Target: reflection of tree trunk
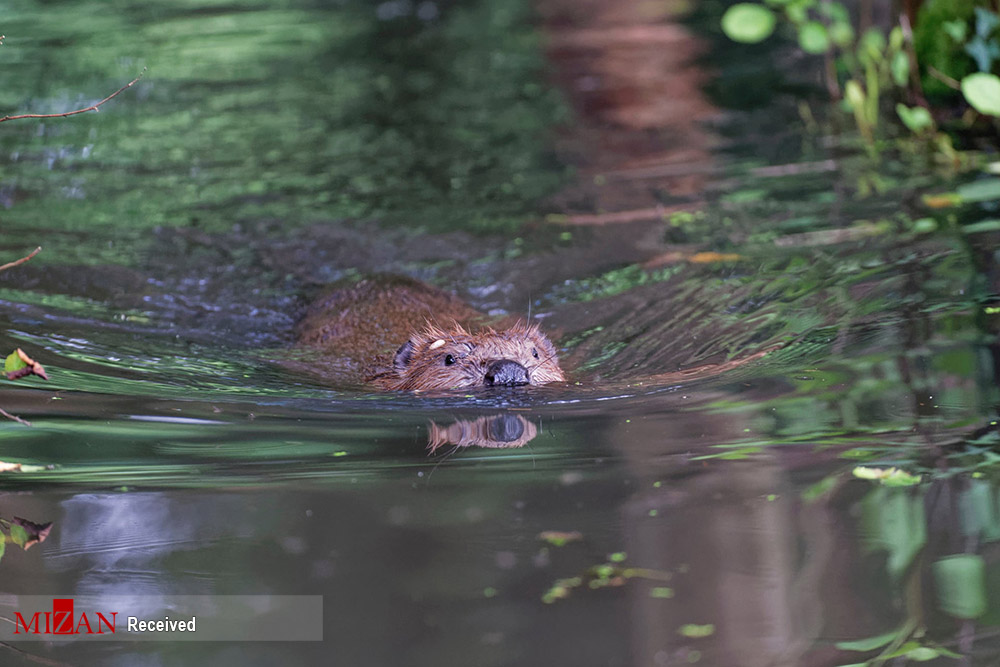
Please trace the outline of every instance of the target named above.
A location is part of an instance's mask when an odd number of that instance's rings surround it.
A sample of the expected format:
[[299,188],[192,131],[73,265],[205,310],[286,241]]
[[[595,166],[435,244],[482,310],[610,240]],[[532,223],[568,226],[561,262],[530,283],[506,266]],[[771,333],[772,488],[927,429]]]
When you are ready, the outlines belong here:
[[683,2],[638,3],[627,0],[539,0],[537,7],[544,21],[548,53],[557,81],[575,110],[574,122],[557,142],[557,151],[580,171],[580,179],[551,202],[559,211],[580,213],[655,210],[657,206],[699,197],[712,166],[709,151],[711,140],[699,123],[717,112],[700,93],[705,74],[691,63],[704,47],[674,19],[683,9]]
[[[882,617],[849,583],[857,579],[857,546],[852,526],[836,518],[844,511],[829,496],[807,504],[800,499],[788,477],[788,462],[763,453],[748,461],[714,461],[690,464],[661,481],[663,468],[649,465],[694,442],[734,442],[749,424],[732,413],[721,419],[697,410],[634,421],[621,434],[611,434],[611,441],[621,442],[639,490],[625,506],[625,547],[630,565],[674,573],[667,585],[675,591],[671,600],[650,596],[650,589],[663,583],[634,581],[629,586],[634,664],[683,664],[688,651],[699,650],[702,664],[731,664],[751,667],[841,664],[843,655],[814,648],[818,637],[859,637],[873,634]],[[714,624],[715,633],[706,639],[688,639],[677,633],[684,624]]]
[[[825,664],[837,656],[818,656],[812,647],[819,636],[866,636],[876,625],[849,583],[854,574],[849,569],[855,558],[835,558],[836,552],[853,548],[853,535],[837,524],[832,508],[823,501],[803,505],[794,493],[782,465],[770,461],[758,463],[730,463],[714,465],[712,471],[655,490],[650,479],[640,479],[640,487],[651,490],[636,496],[626,509],[626,542],[630,563],[676,573],[670,585],[676,592],[670,601],[649,596],[649,586],[636,585],[630,589],[635,663],[648,664],[676,664],[688,649],[700,650],[704,664],[737,664],[752,667],[806,664]],[[686,624],[715,624],[715,634],[708,640],[693,641],[679,636],[677,629]],[[655,519],[649,516],[650,509],[657,509]]]

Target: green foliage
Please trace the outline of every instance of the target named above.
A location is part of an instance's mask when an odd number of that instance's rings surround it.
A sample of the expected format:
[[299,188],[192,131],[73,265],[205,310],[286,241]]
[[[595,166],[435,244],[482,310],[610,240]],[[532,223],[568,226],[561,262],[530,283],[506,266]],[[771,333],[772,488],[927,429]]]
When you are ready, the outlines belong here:
[[980,113],[1000,117],[1000,78],[993,74],[983,73],[975,73],[964,78],[961,83],[961,89],[968,103]]
[[[846,6],[838,1],[802,0],[763,0],[764,4],[781,12],[796,33],[799,46],[805,53],[833,58],[837,67],[827,69],[827,77],[836,71],[839,79],[827,82],[830,89],[840,91],[871,157],[878,158],[877,142],[884,98],[892,96],[920,100],[922,87],[934,94],[949,78],[962,79],[961,90],[967,102],[982,114],[1000,116],[1000,78],[989,72],[1000,59],[1000,18],[995,11],[970,0],[930,0],[922,7],[911,44],[898,24],[887,33],[872,27],[857,39]],[[774,32],[773,11],[766,6],[742,3],[731,8],[723,18],[722,30],[736,41],[761,41]],[[897,118],[913,133],[928,139],[930,144],[949,157],[955,157],[950,140],[938,134],[934,117],[928,108],[908,106],[900,102],[895,105]],[[973,60],[981,72],[972,75]],[[920,73],[911,71],[915,62],[921,68]]]
[[722,17],[721,25],[726,35],[735,41],[746,43],[756,43],[762,41],[771,35],[775,29],[776,17],[772,11],[760,5],[749,3],[740,3],[729,8]]
[[1000,43],[997,36],[997,29],[1000,24],[1000,17],[994,12],[981,7],[975,7],[975,33],[973,38],[964,44],[965,51],[975,62],[980,72],[990,72],[995,61],[1000,59]]
[[[932,66],[947,77],[958,80],[974,71],[972,62],[962,46],[968,33],[968,26],[974,15],[974,3],[969,0],[927,0],[919,11],[914,29],[914,49],[918,62]],[[922,86],[925,93],[933,98],[946,100],[955,96],[955,91],[938,78],[925,74],[922,78]]]
[[896,110],[898,115],[906,127],[913,132],[918,134],[934,127],[934,122],[929,111],[923,107],[908,107],[901,103],[897,103]]

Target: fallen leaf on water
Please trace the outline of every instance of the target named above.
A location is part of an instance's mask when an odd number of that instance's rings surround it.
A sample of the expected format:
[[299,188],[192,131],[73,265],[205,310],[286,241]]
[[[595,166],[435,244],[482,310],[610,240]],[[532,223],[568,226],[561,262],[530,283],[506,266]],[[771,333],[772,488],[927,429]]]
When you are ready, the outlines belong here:
[[688,260],[692,263],[711,263],[718,262],[737,261],[742,259],[741,255],[734,253],[700,252],[691,256]]
[[544,531],[538,534],[538,539],[545,541],[554,546],[560,547],[570,542],[579,541],[583,539],[582,533],[575,531],[570,532],[552,531]]
[[18,347],[15,351],[6,357],[4,365],[4,370],[9,380],[15,380],[32,374],[37,375],[46,380],[48,379],[47,375],[42,365],[32,359]]
[[28,520],[14,516],[12,523],[22,527],[27,535],[28,539],[24,542],[23,547],[26,550],[34,545],[45,541],[49,534],[53,524],[49,522],[42,524],[38,524]]

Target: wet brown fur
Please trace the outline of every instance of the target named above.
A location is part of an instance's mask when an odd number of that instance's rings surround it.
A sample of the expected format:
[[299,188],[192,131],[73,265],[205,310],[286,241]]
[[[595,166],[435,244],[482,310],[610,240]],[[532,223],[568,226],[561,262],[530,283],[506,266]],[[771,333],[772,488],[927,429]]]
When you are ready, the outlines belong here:
[[393,363],[375,372],[368,380],[386,390],[414,390],[421,391],[484,386],[488,368],[494,361],[505,360],[515,361],[527,370],[528,384],[539,385],[563,381],[565,377],[559,365],[555,348],[537,326],[518,322],[509,328],[501,330],[486,328],[473,333],[458,325],[446,328],[430,325],[415,334],[398,350]]
[[[544,384],[565,379],[558,363],[554,346],[536,325],[517,323],[508,328],[487,328],[488,318],[454,295],[413,279],[396,276],[377,275],[335,285],[312,304],[296,329],[299,346],[321,352],[322,356],[314,367],[349,382],[364,381],[386,390],[434,390],[483,385],[487,369],[492,362],[505,359],[519,363],[527,370],[529,384]],[[444,363],[449,354],[455,362],[449,365]],[[408,354],[399,356],[405,347]]]

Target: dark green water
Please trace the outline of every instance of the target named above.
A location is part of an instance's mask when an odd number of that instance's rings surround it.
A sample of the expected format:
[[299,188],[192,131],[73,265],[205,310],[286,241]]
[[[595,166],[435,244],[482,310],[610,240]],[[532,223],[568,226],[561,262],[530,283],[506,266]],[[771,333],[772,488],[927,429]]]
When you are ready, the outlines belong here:
[[[0,516],[55,522],[48,540],[24,552],[9,544],[0,564],[0,592],[10,595],[324,595],[324,642],[279,644],[17,644],[30,654],[81,665],[368,665],[839,665],[874,657],[836,644],[897,631],[897,649],[959,652],[966,664],[993,664],[1000,611],[996,447],[997,300],[995,217],[994,177],[973,169],[958,176],[899,154],[874,167],[847,142],[808,134],[782,104],[716,121],[712,173],[697,214],[597,228],[547,223],[554,193],[574,175],[552,149],[559,123],[573,123],[572,105],[550,88],[532,13],[519,1],[485,3],[166,3],[18,2],[4,9],[0,113],[56,113],[91,104],[148,68],[141,81],[96,112],[71,118],[0,123],[0,263],[45,247],[32,262],[0,275],[0,352],[20,346],[47,367],[50,379],[3,383],[0,407],[33,423],[0,422],[0,461],[25,464],[21,471],[0,473]],[[374,394],[305,373],[290,346],[292,325],[320,284],[377,270],[412,275],[455,291],[486,312],[533,313],[558,340],[574,383],[539,390],[432,397]],[[892,466],[923,476],[919,485],[894,486],[856,477],[856,468]],[[506,447],[427,445],[452,424],[453,432],[491,434]],[[921,195],[959,190],[967,203],[943,209],[927,207]],[[582,538],[557,548],[538,536],[548,531],[578,532]],[[695,250],[739,256],[688,262]],[[4,664],[35,664],[2,646]]]

